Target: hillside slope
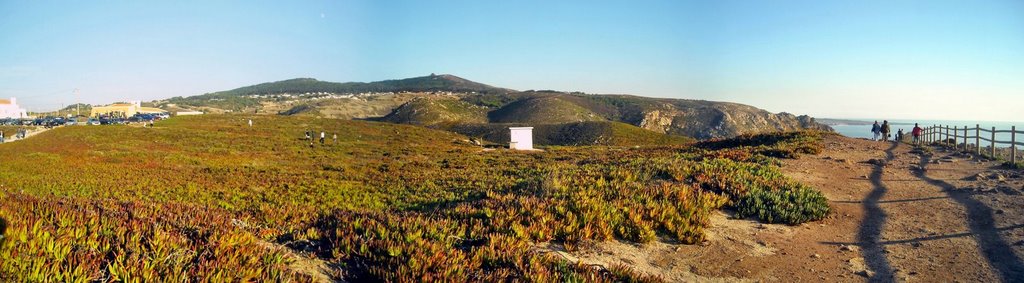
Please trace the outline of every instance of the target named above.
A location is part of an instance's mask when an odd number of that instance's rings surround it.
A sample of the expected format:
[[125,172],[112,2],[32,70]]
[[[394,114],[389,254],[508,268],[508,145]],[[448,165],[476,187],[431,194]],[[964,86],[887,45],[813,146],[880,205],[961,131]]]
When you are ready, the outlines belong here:
[[[516,91],[475,82],[451,75],[432,75],[428,76],[366,83],[358,82],[339,83],[303,78],[261,84],[185,98],[178,97],[155,103],[159,105],[201,109],[217,113],[228,112],[264,113],[354,119],[377,119],[394,123],[421,125],[448,123],[478,124],[483,123],[517,123],[533,125],[577,123],[591,121],[606,121],[621,122],[659,133],[684,136],[700,139],[725,138],[746,134],[807,129],[830,131],[828,126],[818,123],[810,116],[798,116],[786,113],[773,113],[744,104],[684,99],[655,98],[625,95],[598,95],[552,91]],[[412,100],[422,96],[424,100]]]
[[471,104],[458,99],[447,97],[421,97],[412,100],[400,106],[384,117],[380,120],[387,122],[420,125],[430,125],[444,123],[487,123],[487,108]]
[[[522,92],[507,94],[467,95],[460,98],[464,102],[491,109],[487,114],[489,123],[510,123],[534,126],[553,124],[562,124],[592,121],[608,121],[625,123],[658,133],[691,137],[699,139],[724,138],[747,134],[808,129],[830,131],[829,127],[818,123],[810,116],[797,116],[786,113],[772,113],[747,105],[735,103],[679,99],[653,98],[623,95],[591,95],[554,92]],[[387,121],[407,124],[430,125],[431,121],[417,120],[410,116],[406,119],[390,115]],[[431,109],[415,109],[426,105],[406,105],[401,108],[404,112],[430,112]]]

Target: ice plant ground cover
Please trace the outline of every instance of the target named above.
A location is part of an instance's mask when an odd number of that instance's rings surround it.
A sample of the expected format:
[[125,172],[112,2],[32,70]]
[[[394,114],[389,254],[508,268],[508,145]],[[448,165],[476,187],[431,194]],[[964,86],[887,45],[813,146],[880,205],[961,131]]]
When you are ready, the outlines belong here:
[[[549,147],[543,152],[486,151],[465,141],[464,136],[420,127],[373,122],[277,116],[212,115],[179,117],[159,122],[152,128],[121,126],[79,126],[54,129],[23,142],[0,145],[0,229],[0,281],[309,281],[309,275],[296,270],[286,251],[330,262],[331,276],[351,280],[392,281],[566,281],[660,281],[620,266],[597,268],[572,264],[559,257],[531,251],[533,245],[554,240],[572,250],[587,241],[621,240],[642,243],[664,239],[686,243],[702,242],[713,209],[730,209],[765,222],[793,224],[825,218],[830,208],[821,193],[781,175],[777,159],[821,152],[821,133],[805,132],[757,135],[685,145]],[[328,138],[325,145],[302,140],[306,130],[339,134],[337,144]],[[255,127],[244,125],[252,118]]]

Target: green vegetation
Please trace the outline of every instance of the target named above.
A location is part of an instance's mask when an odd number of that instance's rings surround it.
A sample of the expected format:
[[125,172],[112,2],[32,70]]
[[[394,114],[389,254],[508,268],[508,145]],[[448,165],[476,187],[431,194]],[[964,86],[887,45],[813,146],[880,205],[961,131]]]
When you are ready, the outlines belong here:
[[551,124],[605,120],[604,118],[594,113],[583,107],[563,99],[557,96],[549,96],[545,97],[529,98],[516,101],[494,111],[489,114],[491,121],[498,123],[520,123],[543,124]]
[[489,142],[497,144],[506,144],[510,138],[509,127],[526,126],[533,126],[534,144],[541,145],[576,146],[589,145],[632,146],[669,145],[679,145],[694,142],[690,138],[653,132],[635,126],[617,122],[603,121],[533,125],[527,124],[463,124],[441,125],[440,128],[472,137],[480,138]]
[[446,123],[487,123],[487,108],[470,104],[458,99],[445,97],[440,97],[432,98],[422,97],[414,99],[407,103],[397,108],[389,114],[381,119],[383,121],[419,125],[432,125]]
[[[0,250],[0,281],[307,281],[309,276],[297,272],[287,250],[328,261],[339,269],[332,276],[353,281],[659,281],[622,267],[595,268],[571,264],[556,256],[531,251],[534,244],[555,241],[574,251],[587,241],[623,240],[644,243],[662,237],[686,243],[703,241],[711,212],[724,207],[770,222],[795,223],[819,219],[830,211],[821,194],[780,174],[773,156],[788,157],[820,151],[821,138],[815,133],[763,135],[684,146],[618,147],[614,146],[554,147],[543,152],[485,151],[462,142],[465,136],[413,126],[371,122],[279,116],[208,115],[178,117],[156,123],[154,128],[119,126],[58,128],[23,142],[0,145],[0,218],[7,222]],[[338,133],[339,143],[311,144],[301,138],[305,130]],[[251,118],[256,127],[243,126]]]

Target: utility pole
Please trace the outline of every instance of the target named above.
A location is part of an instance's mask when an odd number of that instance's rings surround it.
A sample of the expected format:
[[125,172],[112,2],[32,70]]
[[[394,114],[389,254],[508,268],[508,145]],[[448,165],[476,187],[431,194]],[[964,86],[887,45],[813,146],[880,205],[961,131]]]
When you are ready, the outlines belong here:
[[79,97],[79,89],[75,88],[77,89],[74,89],[74,93],[76,104],[77,111],[76,118],[81,115],[80,107],[81,105]]

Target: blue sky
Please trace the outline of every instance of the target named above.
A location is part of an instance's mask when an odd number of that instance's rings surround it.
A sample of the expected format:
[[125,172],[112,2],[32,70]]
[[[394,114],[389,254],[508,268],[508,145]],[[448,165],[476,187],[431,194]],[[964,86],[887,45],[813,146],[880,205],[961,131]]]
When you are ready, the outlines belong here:
[[448,73],[489,84],[516,89],[547,89],[740,102],[773,111],[831,117],[1024,121],[1024,1],[436,1],[135,1],[0,1],[0,97],[15,96],[31,110],[50,110],[75,101],[71,90],[79,88],[83,102],[95,104],[194,95],[265,82],[306,76],[330,81],[371,81]]

